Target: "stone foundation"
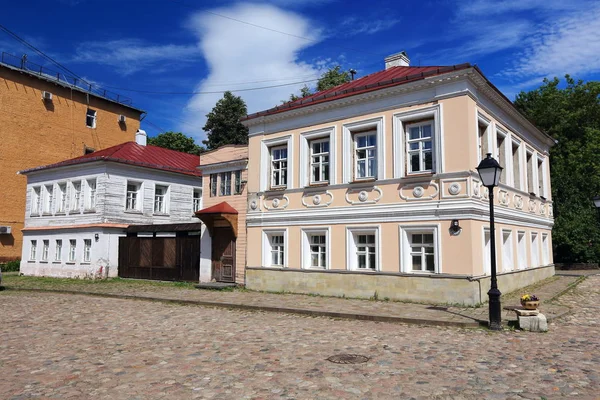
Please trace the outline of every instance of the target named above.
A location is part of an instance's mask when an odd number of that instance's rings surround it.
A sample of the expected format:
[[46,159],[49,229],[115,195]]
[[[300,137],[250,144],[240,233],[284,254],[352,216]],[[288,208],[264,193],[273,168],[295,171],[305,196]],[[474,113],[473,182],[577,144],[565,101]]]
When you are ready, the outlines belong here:
[[[253,290],[279,292],[287,292],[342,297],[390,299],[391,300],[421,302],[435,304],[453,304],[476,305],[487,301],[487,294],[490,284],[490,277],[477,278],[447,275],[423,275],[353,272],[349,271],[321,271],[290,269],[277,269],[250,267],[246,268],[246,287]],[[498,286],[503,293],[508,293],[554,275],[554,265],[506,273],[498,276]]]

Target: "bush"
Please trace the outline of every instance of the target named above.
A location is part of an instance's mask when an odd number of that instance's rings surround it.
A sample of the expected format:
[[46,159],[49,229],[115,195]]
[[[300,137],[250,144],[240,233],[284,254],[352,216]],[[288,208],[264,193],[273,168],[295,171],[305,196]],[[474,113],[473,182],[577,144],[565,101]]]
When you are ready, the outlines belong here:
[[4,272],[12,272],[17,271],[17,273],[20,269],[20,260],[14,260],[3,264],[0,264],[0,269]]

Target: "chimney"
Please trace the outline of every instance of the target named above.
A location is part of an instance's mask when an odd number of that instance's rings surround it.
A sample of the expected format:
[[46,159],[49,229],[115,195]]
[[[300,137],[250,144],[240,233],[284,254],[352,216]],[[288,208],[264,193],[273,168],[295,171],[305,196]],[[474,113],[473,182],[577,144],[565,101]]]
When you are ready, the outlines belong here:
[[135,142],[140,145],[145,146],[147,145],[147,135],[145,131],[141,129],[138,129],[135,136]]
[[385,58],[385,68],[386,70],[392,67],[401,66],[410,66],[410,60],[407,55],[405,51],[401,51],[401,52],[391,55]]

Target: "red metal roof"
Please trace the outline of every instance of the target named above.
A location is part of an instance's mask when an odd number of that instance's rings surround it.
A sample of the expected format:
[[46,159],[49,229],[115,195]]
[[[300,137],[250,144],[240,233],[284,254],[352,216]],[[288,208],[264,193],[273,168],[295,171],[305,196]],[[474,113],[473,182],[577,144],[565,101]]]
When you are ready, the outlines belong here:
[[360,78],[355,80],[295,101],[288,102],[276,107],[260,112],[248,115],[241,120],[248,120],[262,116],[270,115],[321,103],[395,86],[424,79],[433,76],[464,69],[470,68],[472,64],[466,63],[461,65],[443,66],[409,67],[401,66],[392,67]]
[[215,205],[195,212],[196,215],[201,214],[239,214],[237,213],[239,212],[226,202],[222,202]]
[[25,174],[31,172],[66,166],[81,164],[99,161],[109,161],[142,167],[155,169],[195,176],[201,176],[201,172],[196,168],[200,163],[200,158],[199,156],[150,145],[144,146],[138,144],[134,142],[127,142],[105,149],[101,150],[79,157],[48,165],[32,168],[19,172]]

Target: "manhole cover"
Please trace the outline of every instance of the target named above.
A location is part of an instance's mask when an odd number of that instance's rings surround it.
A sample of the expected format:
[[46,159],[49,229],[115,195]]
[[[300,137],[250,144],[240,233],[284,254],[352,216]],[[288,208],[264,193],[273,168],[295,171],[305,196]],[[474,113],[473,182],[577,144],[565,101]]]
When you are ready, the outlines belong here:
[[327,358],[328,361],[339,364],[356,364],[363,363],[367,362],[370,358],[362,355],[352,354],[337,354],[339,355],[334,355]]

